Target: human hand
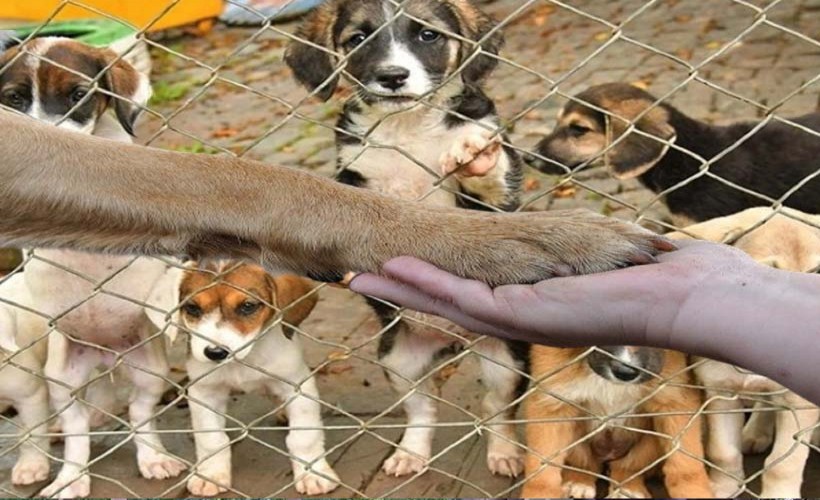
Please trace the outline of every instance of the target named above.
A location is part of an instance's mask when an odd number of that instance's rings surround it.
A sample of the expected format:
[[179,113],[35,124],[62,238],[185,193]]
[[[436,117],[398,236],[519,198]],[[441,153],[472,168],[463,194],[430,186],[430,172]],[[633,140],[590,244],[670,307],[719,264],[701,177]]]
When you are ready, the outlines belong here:
[[598,274],[553,279],[530,285],[508,285],[493,289],[480,282],[458,278],[419,260],[403,257],[392,260],[384,266],[385,277],[369,274],[357,276],[350,285],[351,290],[401,304],[409,308],[445,317],[473,331],[501,337],[557,346],[618,345],[647,345],[681,349],[731,320],[733,307],[742,301],[726,300],[733,292],[752,283],[764,280],[768,269],[756,263],[745,254],[728,246],[698,241],[680,241],[678,251],[658,256],[657,263]]

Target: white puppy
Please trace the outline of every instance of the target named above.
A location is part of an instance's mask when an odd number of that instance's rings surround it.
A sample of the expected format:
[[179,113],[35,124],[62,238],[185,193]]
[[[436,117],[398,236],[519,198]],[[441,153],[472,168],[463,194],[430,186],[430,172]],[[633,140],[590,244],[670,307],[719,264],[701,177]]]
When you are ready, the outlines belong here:
[[[90,495],[90,478],[87,473],[90,451],[90,412],[82,395],[98,366],[120,364],[129,375],[135,386],[129,409],[130,423],[139,434],[135,437],[139,470],[144,477],[161,479],[176,476],[186,467],[168,455],[155,432],[155,408],[164,390],[168,367],[162,342],[141,305],[166,269],[165,264],[158,260],[120,256],[103,256],[63,250],[36,250],[23,275],[35,309],[53,320],[55,328],[49,335],[45,370],[52,404],[66,435],[62,469],[54,481],[40,493],[44,496],[83,497]],[[129,143],[135,119],[151,93],[148,79],[124,61],[115,62],[116,55],[113,51],[93,48],[72,40],[60,38],[41,38],[7,51],[0,58],[0,67],[7,66],[0,76],[0,103],[28,115],[73,131]],[[90,80],[110,65],[97,84],[102,89],[123,99],[95,90]],[[105,175],[104,165],[100,165],[100,175]]]
[[46,336],[49,326],[44,318],[26,310],[35,307],[22,275],[17,274],[4,279],[0,286],[0,347],[2,351],[2,361],[0,365],[0,402],[8,403],[17,410],[21,424],[20,455],[12,471],[12,483],[16,485],[27,485],[47,479],[50,468],[48,456],[50,440],[44,435],[47,431],[46,424],[49,418],[48,395],[45,379],[41,376],[46,353]]
[[187,369],[191,382],[188,393],[196,446],[197,463],[195,472],[188,481],[188,490],[195,496],[213,496],[231,489],[231,442],[225,432],[227,407],[231,391],[260,392],[276,395],[282,400],[290,427],[286,442],[291,458],[296,490],[301,494],[314,495],[329,493],[338,486],[338,478],[326,459],[319,396],[315,381],[304,359],[298,336],[293,336],[292,328],[298,326],[311,312],[318,300],[309,281],[293,276],[271,277],[260,267],[227,261],[179,272],[179,276],[166,287],[159,287],[150,300],[159,310],[176,311],[173,322],[166,324],[165,318],[157,312],[149,313],[173,340],[177,331],[173,324],[180,324],[190,335]]

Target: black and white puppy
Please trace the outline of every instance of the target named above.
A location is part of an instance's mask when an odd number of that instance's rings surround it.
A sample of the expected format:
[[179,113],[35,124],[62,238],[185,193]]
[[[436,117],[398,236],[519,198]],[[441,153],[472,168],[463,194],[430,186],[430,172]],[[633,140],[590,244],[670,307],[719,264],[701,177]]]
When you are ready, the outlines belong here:
[[[482,90],[481,84],[497,64],[496,55],[504,42],[495,22],[468,0],[403,1],[381,0],[330,0],[308,16],[285,55],[298,80],[323,99],[330,99],[342,75],[353,84],[355,94],[347,101],[337,127],[338,181],[408,200],[421,200],[433,206],[512,210],[520,203],[521,162],[516,153],[505,146],[494,104]],[[435,388],[427,374],[442,362],[442,354],[452,353],[474,336],[441,319],[408,312],[395,324],[396,310],[371,302],[388,330],[381,338],[379,352],[395,390],[412,393],[402,401],[410,423],[395,453],[383,464],[386,473],[398,476],[423,470],[432,454],[433,427],[436,421]],[[522,470],[522,457],[512,424],[500,423],[515,414],[514,398],[523,385],[521,373],[526,370],[527,347],[485,338],[472,348],[480,357],[488,392],[483,405],[489,425],[488,465],[494,473],[516,477]]]

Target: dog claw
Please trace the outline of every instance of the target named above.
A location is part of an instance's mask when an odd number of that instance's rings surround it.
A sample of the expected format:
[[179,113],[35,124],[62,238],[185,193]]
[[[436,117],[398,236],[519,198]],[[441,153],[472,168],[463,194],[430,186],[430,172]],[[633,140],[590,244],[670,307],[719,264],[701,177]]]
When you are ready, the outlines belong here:
[[426,460],[402,450],[397,450],[394,454],[384,462],[382,469],[389,476],[399,477],[420,472],[426,468]]

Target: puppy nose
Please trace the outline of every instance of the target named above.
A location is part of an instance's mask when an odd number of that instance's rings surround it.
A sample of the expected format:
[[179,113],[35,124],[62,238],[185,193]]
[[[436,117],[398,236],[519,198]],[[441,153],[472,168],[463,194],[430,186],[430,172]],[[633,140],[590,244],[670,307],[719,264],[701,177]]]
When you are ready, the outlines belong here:
[[634,367],[618,362],[613,362],[611,365],[611,370],[613,375],[618,379],[624,382],[630,382],[636,380],[641,375],[641,371]]
[[228,350],[220,346],[214,347],[209,346],[204,349],[204,353],[206,357],[210,360],[215,361],[221,361],[226,359],[230,354]]
[[395,91],[405,85],[410,75],[410,71],[405,68],[397,66],[390,66],[379,69],[376,76],[378,83],[384,87]]

